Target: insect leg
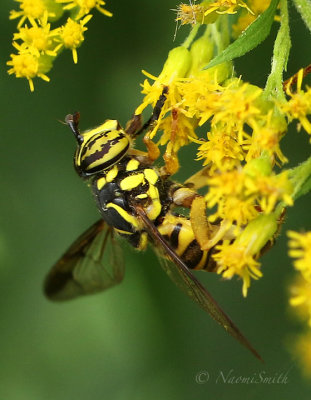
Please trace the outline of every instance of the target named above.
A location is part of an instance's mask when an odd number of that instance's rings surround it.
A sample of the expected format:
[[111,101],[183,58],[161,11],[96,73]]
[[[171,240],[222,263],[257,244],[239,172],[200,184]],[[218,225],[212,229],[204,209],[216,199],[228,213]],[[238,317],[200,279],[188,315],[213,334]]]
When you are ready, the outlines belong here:
[[[168,87],[164,86],[161,94],[153,110],[151,117],[142,125],[141,119],[141,115],[134,115],[127,125],[126,131],[130,136],[134,138],[139,135],[153,125],[153,123],[159,119],[162,110],[165,102],[168,91]],[[160,154],[160,152],[157,145],[153,142],[152,142],[147,132],[144,138],[144,142],[148,150],[148,156],[149,162],[152,162],[158,158]]]
[[186,187],[181,187],[174,191],[172,197],[174,205],[181,206],[186,208],[190,208],[190,219],[192,228],[196,239],[202,249],[206,249],[211,238],[211,235],[213,231],[212,226],[207,219],[206,212],[206,204],[203,196],[199,195],[196,191]]
[[164,86],[164,87],[160,96],[153,110],[153,112],[151,116],[135,134],[135,136],[139,135],[140,134],[145,130],[149,128],[153,123],[159,119],[161,112],[167,97],[168,91],[168,86]]
[[153,123],[159,119],[162,109],[166,100],[166,98],[168,91],[168,87],[166,86],[165,85],[160,96],[153,110],[153,112],[150,118],[143,124],[142,123],[142,118],[141,114],[137,115],[134,114],[132,118],[128,123],[125,130],[127,134],[128,134],[133,137],[135,137],[139,135],[144,131],[150,127]]

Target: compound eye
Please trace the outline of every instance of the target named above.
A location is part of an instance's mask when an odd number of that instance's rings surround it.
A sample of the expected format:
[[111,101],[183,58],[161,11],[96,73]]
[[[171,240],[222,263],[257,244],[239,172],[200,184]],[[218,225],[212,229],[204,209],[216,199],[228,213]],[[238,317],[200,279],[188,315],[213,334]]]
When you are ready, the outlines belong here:
[[120,129],[121,130],[101,131],[91,136],[88,140],[83,141],[78,150],[75,161],[77,168],[88,174],[95,173],[109,168],[122,159],[128,151],[130,144],[129,138],[124,131]]

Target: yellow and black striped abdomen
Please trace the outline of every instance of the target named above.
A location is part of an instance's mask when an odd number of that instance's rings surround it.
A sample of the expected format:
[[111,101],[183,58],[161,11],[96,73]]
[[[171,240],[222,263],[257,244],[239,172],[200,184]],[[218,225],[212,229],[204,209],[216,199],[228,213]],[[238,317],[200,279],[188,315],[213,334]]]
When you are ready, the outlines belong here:
[[192,229],[190,220],[186,217],[182,216],[178,216],[171,213],[167,213],[162,222],[157,228],[166,241],[169,243],[176,253],[186,264],[188,268],[200,270],[204,269],[211,270],[211,263],[210,257],[208,251],[202,251],[196,239]]

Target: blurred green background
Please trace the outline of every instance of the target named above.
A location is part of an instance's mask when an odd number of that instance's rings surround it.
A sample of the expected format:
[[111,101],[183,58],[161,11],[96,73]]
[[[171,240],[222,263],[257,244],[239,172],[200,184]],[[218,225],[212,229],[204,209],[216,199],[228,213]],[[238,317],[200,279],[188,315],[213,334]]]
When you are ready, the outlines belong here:
[[[261,364],[180,292],[163,273],[152,250],[142,254],[126,249],[127,268],[124,283],[106,293],[62,304],[54,304],[47,301],[42,294],[42,282],[47,271],[77,236],[99,217],[91,195],[72,168],[72,159],[75,143],[68,129],[59,122],[67,113],[77,110],[81,111],[81,128],[85,129],[110,118],[116,118],[124,125],[141,99],[139,84],[143,79],[141,68],[158,75],[169,49],[181,42],[188,28],[180,29],[174,42],[174,0],[142,1],[108,1],[108,7],[115,15],[110,20],[95,11],[84,44],[78,51],[79,63],[74,66],[69,50],[61,55],[50,74],[51,83],[35,80],[35,92],[30,94],[27,81],[7,76],[5,63],[12,51],[11,39],[17,23],[8,20],[9,10],[19,5],[11,0],[2,0],[0,17],[1,55],[0,85],[1,157],[0,277],[1,281],[0,302],[1,333],[0,350],[0,400],[105,399],[224,399],[276,399],[309,398],[311,385],[301,377],[297,361],[286,352],[284,342],[289,335],[302,328],[288,315],[286,287],[294,273],[287,253],[286,229],[311,229],[310,196],[298,200],[294,209],[288,209],[286,224],[275,247],[263,259],[264,278],[253,284],[246,300],[241,297],[241,281],[221,282],[217,276],[199,273],[200,278],[264,358],[265,363]],[[273,41],[277,27],[276,23],[270,38],[254,51],[236,62],[236,72],[254,84],[263,85],[269,72]],[[310,38],[299,17],[292,8],[293,46],[288,71],[289,76],[310,62]],[[283,140],[283,149],[292,167],[309,156],[310,148],[307,136],[292,129]],[[287,384],[225,384],[218,376],[225,375],[256,377],[261,373],[271,377],[287,373]],[[177,173],[181,181],[200,166],[194,162]],[[184,151],[183,160],[190,159]],[[188,151],[195,153],[195,146]]]

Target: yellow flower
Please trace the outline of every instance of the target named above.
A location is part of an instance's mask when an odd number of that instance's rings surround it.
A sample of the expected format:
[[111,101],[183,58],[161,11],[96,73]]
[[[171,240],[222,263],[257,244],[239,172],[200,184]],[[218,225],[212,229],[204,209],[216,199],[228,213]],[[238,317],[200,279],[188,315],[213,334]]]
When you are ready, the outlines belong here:
[[245,179],[245,195],[256,195],[257,202],[263,212],[268,214],[268,213],[272,212],[277,202],[282,200],[289,206],[293,205],[293,201],[291,196],[293,189],[291,184],[289,180],[287,170],[277,175],[271,174],[270,176],[258,175],[249,179]]
[[20,3],[20,7],[21,11],[16,11],[14,10],[10,12],[10,19],[14,19],[22,17],[18,24],[18,28],[19,27],[24,23],[27,18],[32,24],[35,23],[35,19],[39,19],[43,17],[47,9],[46,10],[46,5],[44,0],[14,0],[19,3]]
[[243,8],[247,9],[252,14],[252,10],[248,7],[246,3],[240,0],[219,0],[212,3],[209,3],[205,12],[205,16],[215,11],[220,14],[234,14],[237,12],[238,8]]
[[[291,296],[289,300],[290,305],[298,312],[295,314],[303,320],[307,320],[310,328],[311,326],[311,232],[299,233],[292,231],[287,232],[290,239],[289,242],[289,255],[295,259],[294,264],[295,269],[299,272],[294,282],[290,287]],[[311,336],[310,332],[299,337],[291,348],[292,352],[299,357],[303,372],[310,377],[311,374]]]
[[279,104],[280,109],[287,115],[290,120],[298,119],[303,127],[307,133],[311,134],[311,123],[308,117],[311,113],[311,88],[307,87],[305,91],[301,89],[303,76],[303,69],[301,69],[298,74],[297,85],[297,91],[292,93],[291,88],[291,82],[287,85],[286,92],[290,97],[290,98],[287,102]]
[[194,130],[195,126],[194,121],[186,117],[178,108],[174,108],[171,114],[163,120],[160,125],[160,129],[164,131],[159,142],[160,145],[164,145],[170,141],[173,146],[173,150],[176,152],[182,147],[189,143],[189,139],[197,137]]
[[215,172],[216,169],[223,171],[227,170],[231,170],[235,167],[237,167],[244,158],[243,150],[241,146],[237,143],[236,139],[223,130],[220,124],[214,127],[207,135],[208,141],[192,140],[201,145],[198,148],[197,160],[204,160],[203,164],[204,166],[211,163],[211,173]]
[[242,193],[245,183],[245,175],[242,168],[239,168],[232,171],[228,171],[220,173],[215,174],[208,179],[207,183],[209,186],[209,192],[206,197],[206,199],[210,208],[214,207],[223,197],[229,196],[236,197]]
[[181,86],[180,90],[183,95],[183,107],[187,109],[187,115],[194,116],[199,119],[199,125],[202,125],[210,119],[212,128],[216,125],[220,124],[224,133],[236,139],[240,144],[244,143],[244,138],[249,138],[249,134],[245,130],[245,124],[251,126],[252,122],[257,118],[263,118],[264,116],[260,108],[260,103],[259,98],[262,93],[262,89],[246,83],[241,84],[239,80],[233,80],[226,86],[222,86],[217,83],[206,80],[206,76],[202,74],[187,81]]
[[254,279],[258,279],[262,276],[262,272],[260,270],[260,263],[256,260],[260,256],[260,252],[270,239],[272,241],[277,230],[277,223],[275,217],[272,215],[260,215],[246,226],[234,241],[224,240],[223,244],[217,245],[215,249],[219,251],[212,256],[217,263],[217,273],[221,273],[224,278],[231,279],[234,275],[238,275],[243,281],[242,293],[245,298],[252,278]]
[[262,274],[259,268],[261,264],[255,260],[251,254],[248,254],[246,246],[231,244],[225,241],[222,245],[216,246],[216,249],[220,251],[212,256],[219,266],[216,273],[222,273],[223,278],[231,279],[234,275],[238,275],[243,281],[243,285],[242,292],[244,297],[246,297],[248,289],[250,285],[251,278],[255,279],[259,279],[262,275]]
[[[272,172],[268,173],[266,167],[258,163],[258,160],[253,160],[243,168],[239,167],[231,171],[224,171],[216,173],[207,179],[207,183],[209,190],[205,197],[209,208],[213,208],[217,204],[217,209],[215,213],[209,216],[209,220],[212,222],[218,218],[225,219],[239,226],[244,225],[257,216],[259,211],[268,214],[273,211],[278,201],[282,201],[291,206],[293,202],[291,197],[292,191],[292,186],[289,181],[287,171],[275,176]],[[256,168],[252,163],[256,163]]]
[[183,100],[182,105],[186,112],[186,115],[191,118],[195,117],[197,119],[200,126],[210,119],[214,114],[220,101],[221,94],[224,88],[217,83],[208,81],[204,75],[199,75],[201,76],[192,77],[183,81],[179,84],[178,88]]
[[253,131],[250,139],[246,139],[244,143],[243,148],[247,150],[246,161],[258,158],[263,152],[267,152],[274,163],[278,158],[282,164],[288,161],[281,151],[279,143],[287,129],[287,125],[283,116],[274,116],[274,110],[270,109],[264,119],[263,117],[258,121],[255,119],[252,120],[252,127]]
[[290,305],[296,309],[299,317],[304,320],[308,320],[309,325],[311,328],[311,282],[306,281],[303,277],[299,275],[296,279],[294,283],[290,286],[290,290],[291,296],[289,301]]
[[239,198],[231,195],[224,199],[225,200],[220,199],[217,208],[217,212],[209,217],[209,220],[212,222],[219,218],[223,218],[229,221],[233,224],[234,222],[238,226],[244,225],[255,218],[258,214],[258,210],[255,205],[253,197],[247,198]]
[[289,344],[290,350],[294,357],[298,359],[301,369],[306,378],[310,380],[311,374],[311,332],[308,331],[300,335],[298,335],[291,339]]
[[15,74],[17,78],[25,78],[28,80],[31,91],[34,91],[33,78],[35,77],[39,77],[45,81],[49,81],[49,78],[45,74],[47,68],[45,62],[46,60],[41,57],[37,57],[37,56],[26,51],[16,55],[11,53],[11,61],[8,61],[6,64],[12,67],[8,72],[10,74]]
[[65,10],[71,10],[75,8],[79,8],[79,11],[75,19],[77,20],[86,15],[94,8],[95,8],[100,12],[105,15],[111,17],[112,13],[108,11],[104,8],[106,2],[102,0],[56,0],[57,3],[65,4],[68,3],[64,7]]
[[298,233],[293,231],[290,231],[287,233],[290,239],[289,244],[289,256],[296,259],[294,262],[294,266],[296,270],[300,271],[302,275],[307,281],[311,283],[311,232],[302,233]]
[[35,22],[32,23],[32,27],[27,27],[27,26],[19,28],[19,32],[14,34],[13,39],[16,40],[22,40],[27,48],[31,48],[31,52],[32,51],[39,57],[40,53],[44,53],[51,56],[56,56],[57,54],[54,49],[56,46],[53,40],[58,34],[58,30],[50,30],[50,24],[47,23],[47,13],[45,13],[44,17],[41,22],[41,27]]
[[245,130],[245,124],[251,125],[254,119],[258,118],[261,114],[261,110],[257,101],[257,100],[262,93],[262,89],[246,83],[245,83],[240,86],[230,85],[223,92],[219,99],[212,122],[213,125],[224,120],[231,131],[233,129],[237,131],[239,143],[243,141],[245,137],[248,138],[249,136]]
[[217,209],[215,213],[209,216],[209,221],[213,222],[219,218],[229,221],[232,225],[234,223],[239,226],[244,225],[258,215],[258,212],[256,208],[254,196],[245,196],[245,182],[246,176],[241,167],[233,170],[215,174],[211,177],[207,179],[207,184],[209,188],[207,195],[205,196],[208,208],[212,208],[217,204]]
[[72,50],[73,60],[76,64],[78,60],[77,52],[77,48],[81,45],[84,40],[84,33],[87,29],[85,26],[92,17],[92,15],[88,15],[78,22],[76,22],[69,17],[65,25],[60,28],[59,33],[59,41],[62,43],[57,47],[57,51],[63,46]]

